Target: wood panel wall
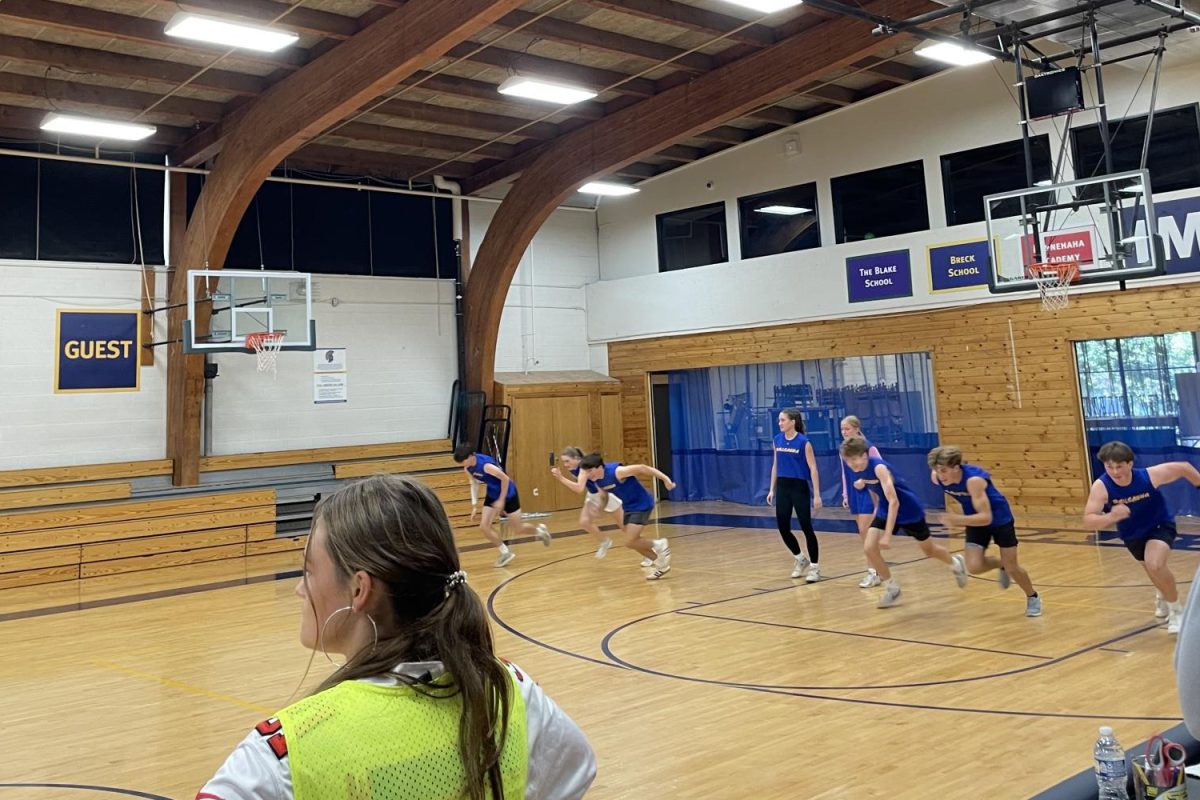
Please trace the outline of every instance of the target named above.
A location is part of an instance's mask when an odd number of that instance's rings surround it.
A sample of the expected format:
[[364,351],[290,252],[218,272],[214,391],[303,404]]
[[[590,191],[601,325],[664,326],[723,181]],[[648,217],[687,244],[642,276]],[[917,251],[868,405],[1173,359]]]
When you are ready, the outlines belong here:
[[[582,503],[582,498],[559,484],[550,473],[549,453],[557,454],[565,446],[573,445],[587,450],[604,449],[607,456],[610,448],[621,441],[620,384],[611,380],[570,381],[539,383],[504,383],[501,375],[494,390],[497,402],[513,406],[513,424],[506,470],[518,484],[523,510],[540,512],[576,508]],[[612,450],[611,458],[622,458],[618,450]]]
[[[932,352],[940,442],[962,446],[967,458],[988,468],[1019,511],[1034,515],[1080,515],[1089,485],[1082,417],[1072,342],[1079,340],[1134,336],[1193,330],[1200,326],[1194,311],[1200,306],[1200,283],[1075,295],[1068,309],[1056,314],[1042,310],[1037,299],[993,303],[927,312],[834,320],[609,343],[609,373],[621,382],[625,461],[650,461],[649,373],[675,369],[909,352]],[[1009,336],[1010,320],[1015,343],[1016,371]],[[1018,377],[1022,396],[1018,405],[1016,387]]]

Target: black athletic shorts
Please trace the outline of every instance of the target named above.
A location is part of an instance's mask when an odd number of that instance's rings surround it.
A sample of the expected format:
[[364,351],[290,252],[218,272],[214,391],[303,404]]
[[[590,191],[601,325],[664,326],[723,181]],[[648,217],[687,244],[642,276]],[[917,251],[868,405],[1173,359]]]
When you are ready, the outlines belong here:
[[651,511],[631,511],[625,510],[623,513],[623,524],[628,525],[632,524],[639,525],[646,525],[650,517]]
[[[897,522],[895,526],[895,532],[901,532],[905,533],[913,538],[917,541],[923,541],[931,537],[931,533],[929,527],[925,518],[918,521],[909,523]],[[882,531],[886,530],[886,519],[877,517],[872,520],[870,527]]]
[[1175,525],[1170,523],[1162,523],[1154,528],[1143,537],[1136,540],[1123,541],[1124,545],[1137,561],[1142,562],[1144,561],[1147,542],[1151,540],[1158,540],[1166,542],[1169,547],[1173,546],[1177,533]]
[[[513,495],[506,500],[503,511],[506,514],[512,513],[521,510],[521,505],[518,492],[514,492]],[[493,505],[498,499],[493,496],[487,496],[484,503],[489,506]]]
[[998,547],[1003,548],[1017,547],[1018,542],[1013,521],[1001,525],[979,526],[966,526],[966,543],[986,549],[993,539]]

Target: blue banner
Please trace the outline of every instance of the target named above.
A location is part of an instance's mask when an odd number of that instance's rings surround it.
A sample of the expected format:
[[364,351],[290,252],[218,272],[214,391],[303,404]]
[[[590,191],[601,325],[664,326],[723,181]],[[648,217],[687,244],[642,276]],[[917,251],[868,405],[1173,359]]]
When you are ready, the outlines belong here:
[[851,303],[912,296],[911,266],[909,250],[900,250],[891,252],[851,257],[846,258],[848,298]]
[[983,240],[950,243],[928,247],[928,259],[930,274],[930,287],[933,292],[953,291],[988,285],[988,242]]
[[82,392],[137,391],[140,387],[140,340],[139,336],[140,312],[119,310],[58,310],[55,373],[55,393]]
[[[1176,274],[1200,271],[1200,195],[1173,200],[1155,202],[1156,230],[1162,239],[1165,252],[1165,273]],[[1149,251],[1147,242],[1143,237],[1135,240],[1136,259],[1143,264],[1149,260]],[[1139,219],[1134,231],[1135,236],[1142,237],[1146,236],[1144,220]],[[1124,223],[1128,228],[1133,218],[1133,209],[1122,210]]]

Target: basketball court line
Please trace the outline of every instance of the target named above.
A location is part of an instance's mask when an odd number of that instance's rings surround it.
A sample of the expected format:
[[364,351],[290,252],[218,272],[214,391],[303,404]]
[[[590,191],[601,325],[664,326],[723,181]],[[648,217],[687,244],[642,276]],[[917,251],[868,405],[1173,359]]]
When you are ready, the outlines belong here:
[[1055,657],[1034,654],[929,641],[837,630],[767,621],[698,613],[693,611],[680,609],[673,612],[679,615],[754,625],[758,625],[851,637],[863,638],[942,648],[957,649],[992,654],[1005,655],[1040,660],[1049,660]]
[[192,695],[222,702],[244,709],[268,716],[272,715],[276,709],[268,708],[239,698],[205,689],[188,683],[142,671],[104,660],[93,659],[91,663],[95,666],[105,670],[151,682]]
[[135,790],[98,785],[59,783],[30,783],[0,783],[0,790],[17,788],[26,789],[68,789],[118,795],[146,800],[172,800],[172,798],[160,795]]

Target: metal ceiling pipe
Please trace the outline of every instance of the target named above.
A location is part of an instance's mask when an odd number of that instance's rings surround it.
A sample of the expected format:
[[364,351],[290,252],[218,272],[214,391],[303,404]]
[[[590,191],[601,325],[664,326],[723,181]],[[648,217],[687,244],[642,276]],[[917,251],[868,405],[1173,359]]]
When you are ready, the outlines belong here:
[[1160,11],[1168,16],[1186,21],[1191,25],[1200,25],[1200,15],[1179,5],[1173,5],[1157,0],[1133,0],[1139,5],[1145,5]]

